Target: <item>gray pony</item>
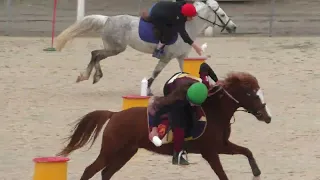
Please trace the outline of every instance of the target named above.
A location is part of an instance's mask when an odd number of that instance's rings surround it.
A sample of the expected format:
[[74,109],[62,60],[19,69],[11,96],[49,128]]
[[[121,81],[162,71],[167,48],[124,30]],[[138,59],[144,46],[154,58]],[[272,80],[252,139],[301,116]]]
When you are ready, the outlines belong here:
[[[89,15],[78,21],[63,31],[56,39],[56,49],[60,52],[67,42],[82,34],[92,30],[101,34],[104,46],[104,49],[95,50],[91,52],[92,56],[90,61],[85,71],[80,73],[78,77],[77,82],[88,80],[94,66],[96,71],[93,78],[93,83],[97,83],[102,78],[103,74],[100,65],[100,61],[108,57],[117,55],[125,51],[128,45],[132,47],[132,48],[141,52],[152,54],[156,44],[146,42],[140,39],[138,31],[139,23],[139,17],[128,15],[105,16],[101,15]],[[186,29],[188,33],[193,40],[204,30],[210,26],[218,26],[230,33],[234,33],[237,27],[215,0],[206,0],[202,1],[196,1],[193,3],[197,10],[198,16],[194,18],[194,20],[186,23]],[[161,72],[166,65],[173,59],[176,58],[179,64],[180,70],[183,71],[184,58],[186,58],[191,49],[191,46],[185,43],[180,36],[174,44],[166,46],[165,49],[166,54],[159,60],[151,76],[148,80],[148,94],[152,96],[151,87],[153,82]]]

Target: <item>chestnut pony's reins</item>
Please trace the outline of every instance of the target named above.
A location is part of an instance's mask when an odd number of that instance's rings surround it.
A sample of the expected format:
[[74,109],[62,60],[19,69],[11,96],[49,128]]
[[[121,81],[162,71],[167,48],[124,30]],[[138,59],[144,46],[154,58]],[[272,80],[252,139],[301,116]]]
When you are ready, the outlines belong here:
[[[231,95],[228,91],[223,88],[223,83],[222,85],[221,81],[218,81],[215,85],[210,88],[208,95],[209,98],[211,96],[222,90],[226,95],[241,107],[242,107],[239,101]],[[240,109],[240,110],[237,109],[236,111],[241,111],[255,115],[256,113],[257,115],[257,111],[252,111],[244,109],[245,110]],[[215,87],[219,86],[217,87],[219,87],[216,91],[212,92],[210,92],[210,89],[211,90]],[[229,124],[233,124],[235,121],[235,117],[234,115],[232,116],[234,120],[232,123]],[[262,106],[262,108],[264,108],[266,104],[264,103]]]

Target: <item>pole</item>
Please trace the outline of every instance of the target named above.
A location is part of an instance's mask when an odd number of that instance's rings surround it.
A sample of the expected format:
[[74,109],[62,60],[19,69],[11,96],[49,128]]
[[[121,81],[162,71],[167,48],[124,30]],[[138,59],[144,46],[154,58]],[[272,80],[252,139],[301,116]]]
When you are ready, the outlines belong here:
[[141,10],[141,8],[142,0],[139,1],[138,12],[138,16],[140,14]]
[[51,47],[44,49],[44,51],[55,51],[57,50],[53,47],[55,34],[55,28],[56,16],[57,0],[54,0],[53,14],[52,21],[52,32],[51,43]]
[[269,27],[269,37],[272,37],[273,33],[273,23],[274,19],[275,7],[275,0],[270,0],[270,12]]
[[85,0],[77,0],[77,21],[78,21],[84,17],[85,11]]
[[7,35],[11,34],[9,33],[11,28],[10,29],[10,25],[12,21],[12,7],[11,9],[12,2],[11,0],[7,0],[5,1],[4,1],[6,9],[7,16],[6,27],[6,35]]

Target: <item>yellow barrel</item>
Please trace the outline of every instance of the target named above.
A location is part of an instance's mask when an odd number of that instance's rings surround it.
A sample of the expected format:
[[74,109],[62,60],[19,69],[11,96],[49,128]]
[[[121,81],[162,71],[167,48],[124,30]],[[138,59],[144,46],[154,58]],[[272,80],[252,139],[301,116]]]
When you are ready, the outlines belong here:
[[132,107],[147,107],[148,105],[149,100],[150,96],[145,96],[131,95],[127,95],[129,96],[124,96],[122,97],[123,99],[122,109],[124,110]]
[[34,175],[33,180],[67,180],[67,163],[69,160],[69,158],[61,157],[43,157],[39,158],[36,158],[32,160],[35,162]]
[[204,57],[188,57],[190,58],[185,58],[184,61],[183,67],[183,71],[188,73],[194,76],[199,77],[200,77],[199,74],[200,65],[208,58]]

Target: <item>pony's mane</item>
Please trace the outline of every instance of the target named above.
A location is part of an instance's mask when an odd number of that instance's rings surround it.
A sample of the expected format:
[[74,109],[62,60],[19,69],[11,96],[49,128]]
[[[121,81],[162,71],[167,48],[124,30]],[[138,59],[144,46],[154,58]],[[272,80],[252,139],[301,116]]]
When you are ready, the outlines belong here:
[[205,6],[206,8],[206,6],[205,2],[201,1],[185,1],[188,3],[194,4],[196,7],[198,14],[199,12],[199,11],[203,9]]
[[259,89],[259,87],[258,80],[254,76],[249,73],[245,72],[229,72],[226,77],[223,82],[223,83],[226,88],[232,85],[232,84],[239,83],[244,87],[254,89]]

